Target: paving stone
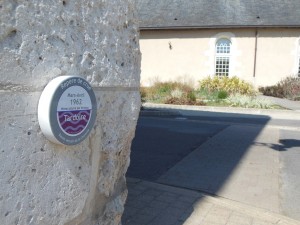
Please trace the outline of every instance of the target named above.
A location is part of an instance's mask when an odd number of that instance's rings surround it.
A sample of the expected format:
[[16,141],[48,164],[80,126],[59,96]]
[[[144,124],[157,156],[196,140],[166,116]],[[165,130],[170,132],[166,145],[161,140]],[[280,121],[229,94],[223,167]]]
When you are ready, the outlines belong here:
[[204,222],[214,224],[226,224],[228,221],[229,215],[221,215],[217,213],[213,212],[211,212],[205,217]]
[[253,218],[249,217],[249,216],[237,213],[233,213],[230,217],[228,221],[228,225],[236,225],[234,224],[243,225],[251,225],[253,220]]
[[[148,224],[146,225],[171,225],[181,222],[175,217],[174,217],[164,214],[166,215],[161,216],[156,218]],[[141,223],[140,225],[142,225]]]
[[[277,152],[271,149],[268,145],[270,143],[277,143],[279,134],[278,129],[267,127],[254,126],[252,127],[247,127],[240,125],[233,125],[228,127],[203,144],[197,149],[187,156],[157,180],[161,183],[197,190],[204,191],[258,207],[273,210],[279,213],[279,167],[278,163],[274,163],[274,160],[278,160],[279,156]],[[242,130],[244,134],[238,141],[236,137]],[[257,187],[268,190],[264,192],[260,191]],[[264,195],[269,201],[262,199]],[[257,146],[253,145],[254,142]]]
[[156,189],[150,189],[148,190],[147,191],[147,195],[155,197],[157,197],[163,194],[162,193],[162,192]]
[[190,208],[184,211],[184,212],[179,219],[180,221],[184,222],[188,220],[188,219],[192,217],[191,215],[193,214],[194,210],[191,206]]
[[139,209],[131,207],[130,207],[127,205],[126,205],[123,215],[126,220],[128,218],[135,215],[139,210]]
[[158,197],[157,196],[156,200],[159,201],[163,202],[172,203],[176,202],[178,198],[178,196],[174,195],[162,195]]
[[198,224],[201,225],[223,225],[226,223],[221,223],[223,222],[219,223],[216,223],[209,221],[208,222],[204,221]]
[[181,217],[182,219],[182,215],[186,212],[185,211],[181,209],[175,208],[173,206],[169,206],[168,208],[164,210],[163,214],[166,214],[176,218],[177,218],[179,221]]
[[140,210],[140,213],[146,214],[150,214],[154,215],[159,216],[159,215],[164,213],[164,209],[163,211],[162,208],[158,207],[152,207],[146,206],[144,209]]
[[131,190],[129,186],[128,188],[129,192],[128,190],[128,196],[129,196],[135,197],[140,195],[145,191],[143,190],[137,190],[133,188]]
[[137,200],[133,200],[135,201],[129,201],[125,204],[127,204],[127,206],[138,209],[142,209],[146,207],[148,204],[148,202]]
[[233,211],[227,208],[220,206],[214,206],[210,211],[210,213],[212,213],[223,217],[228,219],[233,213]]
[[136,225],[140,225],[144,224],[145,225],[149,223],[156,218],[155,217],[154,215],[146,214],[139,214],[134,217],[133,217],[128,221],[130,225],[132,224]]
[[169,206],[169,203],[158,201],[151,201],[153,202],[149,203],[149,207],[155,208],[163,210]]
[[139,196],[138,199],[140,201],[148,203],[153,201],[154,200],[154,196],[148,195],[148,193],[144,193],[144,194]]
[[187,209],[191,206],[192,203],[190,203],[182,201],[176,200],[178,201],[176,201],[172,203],[172,207],[177,208],[183,211]]
[[[150,202],[149,208],[154,207],[151,213],[157,213],[156,218],[150,222],[154,225],[159,219],[159,213],[167,214],[166,208],[185,208],[184,202],[190,205],[179,218],[180,224],[189,225],[209,224],[211,225],[220,223],[217,218],[225,220],[221,224],[233,225],[298,225],[300,222],[287,219],[278,214],[280,201],[279,190],[280,155],[287,153],[283,151],[279,152],[279,146],[283,144],[278,142],[279,134],[278,127],[264,126],[247,126],[234,124],[236,125],[228,125],[226,129],[214,136],[178,163],[165,174],[161,176],[157,182],[164,183],[168,185],[161,185],[152,183],[142,182],[128,187],[133,188],[137,185],[142,185],[141,192],[137,195],[151,193],[159,203]],[[243,207],[220,203],[218,198],[212,198],[208,201],[206,197],[200,198],[200,194],[187,189],[177,188],[176,192],[172,186],[174,186],[205,191],[219,195],[237,202],[242,202],[246,203]],[[243,130],[243,135],[240,140],[236,140],[236,136]],[[177,219],[173,224],[178,224]],[[173,195],[165,195],[170,192]],[[299,150],[296,154],[300,154]]]
[[178,199],[178,201],[186,202],[187,203],[192,204],[199,198],[197,197],[184,196],[180,196]]
[[256,219],[254,219],[252,223],[252,225],[272,225],[272,223],[267,222]]

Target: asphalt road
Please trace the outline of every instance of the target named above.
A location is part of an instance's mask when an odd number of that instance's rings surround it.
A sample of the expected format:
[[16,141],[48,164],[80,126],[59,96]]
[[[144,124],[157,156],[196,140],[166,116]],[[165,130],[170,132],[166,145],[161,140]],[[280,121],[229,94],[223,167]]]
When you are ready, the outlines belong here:
[[151,181],[155,181],[168,170],[208,139],[229,125],[221,124],[211,124],[203,122],[198,122],[175,118],[154,118],[140,117],[137,125],[135,137],[132,144],[131,163],[126,176]]
[[283,121],[279,120],[273,121],[270,117],[258,115],[245,116],[240,114],[220,113],[214,113],[213,116],[166,116],[153,116],[155,117],[140,116],[136,129],[136,135],[132,143],[131,163],[126,176],[152,181],[155,181],[168,170],[211,137],[232,124],[239,124],[260,126],[264,126],[271,122],[274,125],[280,125],[285,124],[295,125],[293,121]]

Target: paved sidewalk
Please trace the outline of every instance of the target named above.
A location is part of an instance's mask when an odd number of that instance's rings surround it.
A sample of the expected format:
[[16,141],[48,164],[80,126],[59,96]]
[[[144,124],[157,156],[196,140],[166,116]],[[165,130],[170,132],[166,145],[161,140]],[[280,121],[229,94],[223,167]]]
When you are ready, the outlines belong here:
[[155,183],[148,182],[136,179],[128,178],[127,181],[129,193],[122,220],[122,225],[299,225],[300,222],[263,209],[253,207],[233,201],[222,198],[205,195],[201,193],[185,189],[182,189]]
[[276,104],[288,109],[300,112],[300,101],[294,101],[286,99],[284,99],[268,96],[260,96],[260,98],[264,98],[270,101],[274,104]]
[[[289,110],[270,110],[214,107],[180,106],[157,104],[145,104],[144,107],[148,109],[142,113],[157,116],[174,116],[180,118],[186,116],[196,116],[216,118],[221,116],[249,118],[266,118],[266,123],[261,125],[249,124],[232,124],[227,128],[215,135],[161,176],[155,183],[131,178],[127,178],[129,194],[122,219],[122,225],[276,225],[300,225],[300,222],[281,215],[283,209],[281,203],[284,196],[282,192],[282,175],[289,174],[290,170],[283,171],[280,159],[284,154],[296,158],[297,150],[300,146],[298,140],[300,113],[297,109],[299,101]],[[287,129],[284,124],[291,120],[296,127],[292,129],[296,137],[292,137],[288,130],[285,135],[282,139],[282,129]],[[285,122],[279,126],[274,126],[269,122],[274,118]],[[195,190],[203,191],[223,197],[217,197],[204,194]],[[287,200],[293,199],[295,203],[299,202],[296,195]],[[290,102],[285,101],[284,104],[295,104]],[[293,155],[291,149],[296,149]],[[295,209],[299,211],[297,204]],[[293,179],[290,184],[294,185]]]
[[251,205],[257,207],[263,208],[277,213],[281,213],[280,202],[280,181],[279,140],[279,129],[262,126],[231,125],[208,140],[170,169],[158,179],[159,183],[201,191]]

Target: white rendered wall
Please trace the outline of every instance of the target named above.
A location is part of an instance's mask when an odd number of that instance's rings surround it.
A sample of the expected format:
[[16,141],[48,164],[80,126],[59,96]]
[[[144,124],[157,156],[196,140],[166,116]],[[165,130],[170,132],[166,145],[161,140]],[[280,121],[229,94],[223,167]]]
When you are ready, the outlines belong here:
[[[58,1],[23,0],[15,1],[5,0],[0,2],[0,174],[0,225],[108,225],[120,224],[123,207],[127,194],[125,175],[128,166],[131,142],[134,135],[140,104],[139,88],[140,58],[136,23],[132,4],[130,0],[96,0],[76,1],[66,0]],[[69,74],[82,76],[92,84],[97,98],[97,116],[95,126],[88,138],[77,146],[64,146],[51,143],[42,134],[38,123],[37,114],[38,101],[43,89],[50,80],[56,77]]]
[[187,30],[141,30],[141,36],[140,43],[142,55],[141,78],[141,84],[145,86],[150,85],[156,80],[165,81],[185,79],[183,80],[190,80],[195,84],[201,79],[205,77],[214,75],[215,51],[215,45],[218,38],[226,38],[230,39],[232,43],[230,76],[237,76],[252,83],[256,86],[265,86],[274,84],[288,76],[296,76],[298,67],[300,29],[258,29],[256,70],[254,78],[254,68],[256,29],[252,28],[248,29],[209,29]]

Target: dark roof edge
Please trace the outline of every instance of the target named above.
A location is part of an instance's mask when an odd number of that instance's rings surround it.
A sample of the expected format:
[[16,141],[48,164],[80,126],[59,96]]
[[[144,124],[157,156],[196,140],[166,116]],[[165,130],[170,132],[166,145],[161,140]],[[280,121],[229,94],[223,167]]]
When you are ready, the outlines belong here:
[[233,29],[240,28],[300,28],[300,25],[246,25],[242,26],[238,25],[221,25],[217,26],[170,26],[152,27],[139,27],[140,30],[177,30],[196,29],[222,29],[235,28]]

